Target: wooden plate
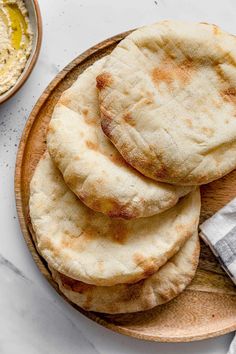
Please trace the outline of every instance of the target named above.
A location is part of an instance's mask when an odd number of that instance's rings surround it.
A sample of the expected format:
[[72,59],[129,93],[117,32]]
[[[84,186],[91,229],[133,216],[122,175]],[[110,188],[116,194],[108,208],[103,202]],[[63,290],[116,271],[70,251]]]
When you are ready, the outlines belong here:
[[[236,291],[234,285],[219,266],[208,247],[202,243],[200,263],[195,279],[186,291],[169,303],[141,313],[118,315],[109,315],[87,312],[72,304],[76,309],[86,316],[100,324],[117,332],[142,339],[167,342],[179,342],[197,340],[217,336],[232,331],[236,329]],[[29,183],[36,165],[45,149],[45,136],[48,123],[55,104],[62,92],[70,86],[81,72],[95,61],[110,52],[119,41],[128,34],[123,33],[105,41],[88,50],[77,58],[58,74],[40,97],[31,114],[24,130],[19,147],[16,165],[15,188],[17,209],[21,227],[26,242],[39,269],[58,292],[63,297],[53,279],[45,261],[39,255],[34,244],[28,211]],[[201,222],[222,207],[236,195],[236,170],[222,179],[201,188],[202,202]]]

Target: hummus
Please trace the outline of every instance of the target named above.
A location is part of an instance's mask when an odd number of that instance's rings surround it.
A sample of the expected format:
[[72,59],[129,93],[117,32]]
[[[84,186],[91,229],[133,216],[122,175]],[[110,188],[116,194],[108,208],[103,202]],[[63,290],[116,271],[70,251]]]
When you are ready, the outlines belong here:
[[32,41],[33,35],[30,26],[27,10],[22,0],[0,0],[0,95],[6,92],[14,85],[24,69],[28,58],[32,49]]

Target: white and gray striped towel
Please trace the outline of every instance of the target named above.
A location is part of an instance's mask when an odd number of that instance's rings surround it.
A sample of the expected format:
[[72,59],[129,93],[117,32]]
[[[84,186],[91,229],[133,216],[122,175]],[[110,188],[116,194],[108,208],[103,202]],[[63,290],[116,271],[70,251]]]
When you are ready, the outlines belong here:
[[200,235],[204,241],[208,244],[212,251],[218,259],[224,269],[236,285],[236,198],[229,203],[210,218],[200,225]]
[[[222,267],[236,285],[236,198],[229,203],[210,218],[200,225],[200,235],[205,242],[210,248],[219,261]],[[228,354],[236,354],[236,335],[231,344]]]

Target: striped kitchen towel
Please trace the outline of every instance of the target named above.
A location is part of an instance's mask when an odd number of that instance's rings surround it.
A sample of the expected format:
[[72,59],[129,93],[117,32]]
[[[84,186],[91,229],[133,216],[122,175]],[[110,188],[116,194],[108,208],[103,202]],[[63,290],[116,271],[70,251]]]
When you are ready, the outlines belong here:
[[[211,249],[214,254],[217,258],[223,268],[236,285],[236,198],[235,198],[210,218],[200,225],[200,235],[205,242]],[[236,335],[231,344],[229,349],[228,354],[236,354]]]
[[235,198],[210,218],[200,225],[200,235],[202,238],[211,249],[214,254],[218,259],[222,267],[236,285],[236,198]]

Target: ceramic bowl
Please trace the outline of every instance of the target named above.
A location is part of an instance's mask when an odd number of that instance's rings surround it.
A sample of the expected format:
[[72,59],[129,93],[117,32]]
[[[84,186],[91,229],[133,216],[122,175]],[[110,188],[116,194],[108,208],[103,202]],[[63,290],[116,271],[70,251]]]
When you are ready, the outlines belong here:
[[25,67],[19,78],[17,80],[13,87],[12,87],[6,92],[0,96],[0,104],[4,102],[14,95],[21,87],[26,81],[32,71],[32,70],[35,65],[40,51],[42,38],[42,24],[41,15],[39,7],[37,0],[24,0],[25,5],[28,11],[30,23],[34,35],[33,37],[32,50]]

